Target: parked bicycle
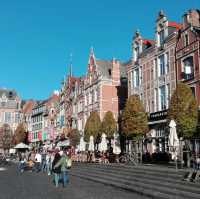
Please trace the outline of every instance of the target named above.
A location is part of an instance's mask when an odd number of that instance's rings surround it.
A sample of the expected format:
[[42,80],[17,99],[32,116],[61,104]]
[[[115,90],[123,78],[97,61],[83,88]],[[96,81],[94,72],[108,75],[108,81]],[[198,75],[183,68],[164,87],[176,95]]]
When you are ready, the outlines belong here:
[[136,155],[133,153],[128,153],[121,155],[119,158],[119,162],[122,163],[130,163],[135,165],[136,166],[138,161],[137,160]]

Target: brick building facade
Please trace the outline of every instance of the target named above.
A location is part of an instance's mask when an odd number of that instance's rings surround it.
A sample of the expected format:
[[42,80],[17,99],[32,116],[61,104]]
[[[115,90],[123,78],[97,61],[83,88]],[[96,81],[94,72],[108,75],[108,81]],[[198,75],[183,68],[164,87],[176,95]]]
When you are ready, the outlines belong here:
[[136,31],[133,41],[132,46],[133,58],[129,64],[127,68],[128,78],[128,89],[129,96],[133,94],[139,95],[144,105],[145,109],[149,116],[149,126],[150,130],[146,137],[152,138],[150,143],[147,138],[146,150],[152,153],[153,152],[158,151],[162,152],[166,150],[167,144],[166,119],[170,98],[176,86],[175,52],[176,40],[177,35],[178,31],[181,27],[179,23],[169,21],[162,10],[157,17],[156,24],[155,40],[144,39],[138,31]]
[[5,89],[0,89],[0,127],[4,125],[4,124],[8,124],[12,130],[13,134],[16,129],[18,125],[21,121],[22,119],[22,115],[21,104],[22,102],[20,98],[15,90]]
[[88,66],[87,72],[85,76],[79,78],[70,76],[68,77],[63,89],[65,100],[66,128],[77,128],[82,136],[84,133],[84,129],[87,119],[92,111],[98,111],[101,121],[107,111],[112,111],[116,122],[118,119],[119,113],[124,106],[127,95],[126,90],[127,90],[126,81],[126,70],[125,65],[116,60],[109,61],[96,59],[93,49],[91,49],[89,57]]
[[181,29],[180,30],[177,40],[176,54],[177,72],[177,81],[179,81],[183,82],[187,84],[191,87],[193,94],[196,98],[199,106],[200,108],[200,11],[198,10],[189,10],[183,17],[183,24]]

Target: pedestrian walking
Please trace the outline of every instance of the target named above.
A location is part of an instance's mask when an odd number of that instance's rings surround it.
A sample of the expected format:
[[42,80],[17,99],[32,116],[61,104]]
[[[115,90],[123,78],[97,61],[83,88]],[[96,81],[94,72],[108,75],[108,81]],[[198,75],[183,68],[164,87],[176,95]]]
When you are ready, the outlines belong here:
[[40,151],[38,151],[35,156],[35,168],[36,172],[42,171],[41,170],[41,166],[42,158],[40,153],[38,152]]
[[19,156],[19,160],[18,171],[21,173],[23,173],[25,169],[26,163],[25,155],[20,153]]
[[59,166],[55,167],[55,166],[59,161],[61,158],[60,154],[57,152],[55,155],[52,165],[52,169],[54,176],[54,182],[56,187],[58,187],[60,177],[61,171],[61,166]]
[[71,164],[71,160],[68,153],[67,152],[67,151],[64,152],[62,152],[62,156],[60,160],[58,162],[54,167],[55,168],[57,168],[61,166],[61,174],[63,185],[63,187],[67,187],[66,186],[69,181],[68,171],[71,166],[72,165],[68,165]]

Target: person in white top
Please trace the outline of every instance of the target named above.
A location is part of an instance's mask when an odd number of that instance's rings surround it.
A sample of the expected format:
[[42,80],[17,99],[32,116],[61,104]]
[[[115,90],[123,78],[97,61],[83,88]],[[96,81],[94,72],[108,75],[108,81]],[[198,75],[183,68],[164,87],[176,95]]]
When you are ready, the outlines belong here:
[[41,164],[42,158],[40,153],[38,151],[35,156],[35,166],[36,172],[39,172],[41,169]]

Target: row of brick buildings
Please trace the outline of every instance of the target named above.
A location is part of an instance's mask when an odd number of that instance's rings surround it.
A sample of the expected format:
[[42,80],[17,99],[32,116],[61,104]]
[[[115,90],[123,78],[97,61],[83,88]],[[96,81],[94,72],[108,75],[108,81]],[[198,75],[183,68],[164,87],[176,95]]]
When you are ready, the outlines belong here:
[[[149,39],[143,38],[141,33],[137,30],[134,35],[132,41],[132,56],[127,63],[123,63],[116,59],[108,60],[96,59],[94,51],[92,47],[89,56],[87,70],[86,74],[81,77],[75,77],[70,73],[63,82],[59,93],[53,94],[48,100],[40,101],[36,101],[30,100],[25,103],[21,111],[21,120],[26,123],[29,134],[29,141],[33,143],[40,141],[45,141],[54,140],[60,135],[74,128],[78,129],[81,135],[84,135],[84,127],[88,117],[92,111],[97,111],[102,119],[107,111],[112,111],[117,122],[124,107],[127,97],[134,94],[139,95],[144,105],[146,112],[149,113],[149,124],[150,130],[146,138],[151,138],[151,142],[148,141],[147,150],[152,152],[156,150],[161,151],[165,151],[167,144],[166,122],[167,110],[169,106],[169,101],[174,90],[175,90],[177,83],[181,81],[189,85],[200,106],[200,29],[200,10],[189,10],[183,17],[183,23],[178,23],[169,20],[162,10],[159,13],[155,25],[155,39]],[[2,95],[0,91],[0,102],[4,104],[5,98],[9,96],[9,93]]]
[[63,82],[59,96],[57,112],[59,116],[56,123],[60,127],[54,131],[62,133],[66,130],[77,128],[82,136],[84,133],[84,127],[88,117],[92,111],[97,111],[102,119],[107,111],[112,111],[117,122],[119,115],[124,107],[127,97],[133,94],[138,94],[144,105],[146,112],[149,113],[149,124],[150,130],[147,135],[152,141],[148,142],[147,151],[153,151],[158,150],[164,152],[167,146],[166,119],[170,98],[176,87],[177,82],[181,81],[191,86],[190,87],[200,106],[200,73],[199,69],[200,37],[200,12],[197,10],[189,10],[183,17],[183,23],[178,23],[169,20],[162,10],[159,13],[155,25],[155,39],[149,39],[143,38],[140,32],[136,31],[133,37],[132,44],[132,57],[127,63],[123,63],[116,59],[108,60],[97,59],[93,49],[91,48],[89,56],[87,70],[86,74],[81,77],[75,77],[70,73]]
[[68,128],[76,128],[83,134],[86,121],[92,111],[97,111],[102,119],[106,111],[112,111],[117,122],[118,117],[124,106],[127,95],[138,94],[144,105],[146,112],[149,113],[149,124],[150,130],[147,135],[152,141],[148,145],[148,150],[153,151],[157,150],[161,151],[165,151],[167,144],[167,131],[166,133],[167,122],[166,117],[170,99],[175,89],[178,82],[183,82],[189,85],[200,106],[200,73],[199,69],[200,57],[200,14],[199,10],[189,10],[183,17],[183,22],[179,23],[169,20],[162,10],[159,13],[155,25],[155,39],[149,39],[143,38],[140,32],[136,31],[132,41],[132,57],[126,64],[114,59],[110,61],[106,60],[97,59],[92,48],[90,53],[87,72],[85,76],[77,78],[70,75],[64,83],[61,91],[65,112],[65,126]]

